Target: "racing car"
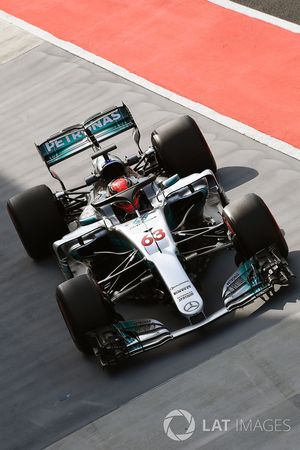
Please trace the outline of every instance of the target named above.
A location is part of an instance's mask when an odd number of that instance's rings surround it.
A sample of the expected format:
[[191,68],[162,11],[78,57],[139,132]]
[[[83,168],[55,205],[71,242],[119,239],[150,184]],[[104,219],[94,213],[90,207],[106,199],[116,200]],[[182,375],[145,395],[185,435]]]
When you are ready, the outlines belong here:
[[[151,146],[145,150],[141,150],[139,129],[128,107],[124,103],[92,116],[83,123],[62,130],[36,146],[50,173],[61,185],[55,194],[45,185],[36,186],[11,198],[7,203],[8,211],[25,249],[31,258],[38,260],[53,250],[66,280],[57,287],[56,299],[64,320],[77,349],[86,354],[94,354],[102,366],[115,364],[125,358],[147,351],[200,328],[217,319],[260,298],[268,300],[283,286],[288,286],[293,275],[287,261],[289,250],[283,234],[267,206],[258,195],[251,193],[230,203],[218,179],[215,159],[195,120],[189,116],[180,116],[159,126],[151,133]],[[199,287],[203,277],[203,266],[212,255],[226,250],[235,251],[236,270],[224,283],[223,291],[219,293],[222,307],[208,315],[206,302]],[[146,296],[154,303],[161,300],[183,320],[183,327],[171,329],[155,317],[135,319],[125,318],[118,310],[119,301]],[[91,172],[79,186],[66,188],[64,181],[53,171],[53,166],[83,151],[91,158]],[[128,158],[120,158],[117,146],[111,139],[127,131],[132,132],[136,153]]]

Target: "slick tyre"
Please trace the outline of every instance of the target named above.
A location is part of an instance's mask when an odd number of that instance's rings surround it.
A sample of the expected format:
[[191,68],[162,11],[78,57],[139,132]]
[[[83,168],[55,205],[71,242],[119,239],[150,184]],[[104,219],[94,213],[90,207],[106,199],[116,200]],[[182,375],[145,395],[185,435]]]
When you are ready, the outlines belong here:
[[251,193],[246,195],[240,199],[233,201],[223,209],[223,219],[229,230],[233,236],[235,246],[240,257],[247,259],[251,257],[261,250],[268,247],[273,244],[276,244],[278,249],[283,257],[287,258],[289,251],[286,241],[277,223],[269,209],[261,198],[255,194]]
[[28,255],[34,259],[38,259],[43,257],[50,253],[54,241],[60,239],[68,230],[63,218],[63,215],[59,208],[59,204],[50,189],[45,185],[39,185],[15,196],[8,200],[7,205],[8,212],[18,234]]
[[57,287],[56,294],[57,302],[68,329],[75,345],[80,352],[91,355],[92,351],[87,334],[88,332],[111,324],[114,320],[114,312],[111,306],[106,304],[101,291],[96,282],[86,275],[81,275],[64,282]]
[[158,160],[160,164],[166,171],[170,175],[177,173],[181,178],[191,174],[200,172],[206,169],[211,169],[215,174],[217,170],[216,162],[204,137],[194,119],[186,115],[175,119],[159,127],[152,133],[151,138],[153,147],[156,151]]

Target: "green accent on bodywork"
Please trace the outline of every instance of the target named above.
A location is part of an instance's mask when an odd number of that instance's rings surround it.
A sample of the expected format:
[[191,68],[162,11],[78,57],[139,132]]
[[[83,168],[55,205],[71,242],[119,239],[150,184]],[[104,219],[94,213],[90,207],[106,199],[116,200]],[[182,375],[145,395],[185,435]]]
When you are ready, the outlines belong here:
[[251,260],[247,260],[247,261],[243,263],[239,266],[238,271],[240,275],[240,277],[244,280],[242,281],[248,282],[248,278],[252,269],[252,265],[250,261]]
[[164,188],[167,188],[171,186],[176,183],[176,182],[180,180],[180,178],[178,174],[176,174],[174,175],[162,182],[162,186],[163,184]]
[[111,244],[112,244],[113,251],[127,251],[132,250],[135,248],[133,244],[127,239],[126,239],[120,234],[116,232],[111,232],[109,236]]
[[91,143],[86,134],[84,130],[79,128],[74,128],[62,133],[58,134],[49,139],[41,144],[37,146],[39,152],[48,167],[52,166],[90,147],[91,147]]
[[136,322],[132,320],[128,321],[119,322],[113,325],[113,327],[124,340],[126,346],[131,348],[129,349],[132,350],[142,349],[143,347],[141,343],[138,338],[133,335],[136,333],[137,326]]
[[134,127],[137,127],[127,107],[124,105],[120,107],[116,107],[108,111],[94,115],[93,117],[89,119],[82,125],[81,124],[70,127],[61,132],[55,134],[40,144],[36,146],[41,156],[47,165],[49,167],[93,146],[91,134],[99,143]]
[[68,261],[66,257],[63,258],[59,259],[58,258],[59,265],[62,271],[62,272],[66,278],[67,279],[73,278],[73,272],[72,272],[68,263]]
[[96,215],[95,216],[91,216],[84,218],[80,218],[80,222],[79,220],[81,226],[83,226],[91,224],[99,220]]
[[206,197],[208,194],[208,187],[206,186],[204,186],[200,188],[199,191],[196,192],[200,192],[200,191],[204,193]]
[[69,250],[68,254],[68,258],[69,257],[73,258],[78,261],[82,261],[83,260],[79,255],[77,250],[78,250],[77,248]]
[[252,264],[252,260],[250,259],[241,264],[239,268],[238,269],[240,276],[244,282],[248,284],[248,286],[252,289],[255,294],[259,293],[261,290],[265,289],[266,286],[258,275],[252,276],[250,275],[255,272],[254,271]]
[[98,142],[102,142],[107,139],[111,137],[121,133],[135,127],[135,123],[130,114],[126,106],[122,106],[114,109],[114,110],[107,113],[107,114],[95,116],[91,119],[85,122],[85,127],[94,135]]

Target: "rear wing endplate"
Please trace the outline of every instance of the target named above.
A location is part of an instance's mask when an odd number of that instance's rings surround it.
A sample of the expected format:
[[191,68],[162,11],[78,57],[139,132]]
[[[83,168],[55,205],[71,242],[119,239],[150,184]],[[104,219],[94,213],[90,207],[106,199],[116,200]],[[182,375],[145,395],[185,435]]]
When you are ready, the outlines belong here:
[[69,127],[51,136],[40,144],[36,144],[37,149],[48,168],[82,151],[92,147],[99,148],[100,143],[132,128],[138,128],[127,106],[124,104],[121,106],[116,106],[94,115],[81,124]]

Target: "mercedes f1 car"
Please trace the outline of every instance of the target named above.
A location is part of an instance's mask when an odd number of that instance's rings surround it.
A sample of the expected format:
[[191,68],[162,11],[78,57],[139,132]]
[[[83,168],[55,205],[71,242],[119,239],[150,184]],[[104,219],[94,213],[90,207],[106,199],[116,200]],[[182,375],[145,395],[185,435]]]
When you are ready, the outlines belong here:
[[[230,203],[217,178],[217,167],[209,146],[195,121],[190,116],[181,116],[158,127],[151,135],[151,146],[143,152],[140,145],[140,132],[127,106],[123,104],[95,115],[83,123],[63,130],[36,146],[50,173],[60,184],[60,189],[54,193],[45,185],[38,185],[8,200],[8,211],[28,255],[37,260],[53,249],[66,280],[57,287],[57,302],[74,343],[81,352],[94,353],[102,366],[113,364],[125,358],[147,351],[200,328],[217,319],[260,298],[267,300],[282,286],[287,286],[292,275],[287,262],[288,248],[285,238],[268,208],[259,196],[250,194]],[[202,277],[202,266],[208,257],[225,250],[235,251],[237,269],[225,282],[220,296],[222,307],[208,315],[206,305],[198,282]],[[122,316],[118,310],[118,304],[122,299],[146,295],[154,301],[162,297],[184,321],[185,325],[179,329],[171,330],[156,317],[131,320]],[[52,168],[57,163],[85,150],[90,150],[92,173],[81,186],[68,188]],[[133,139],[137,147],[136,155],[123,160],[119,157],[115,143],[103,148],[102,143],[127,130],[133,131]]]

